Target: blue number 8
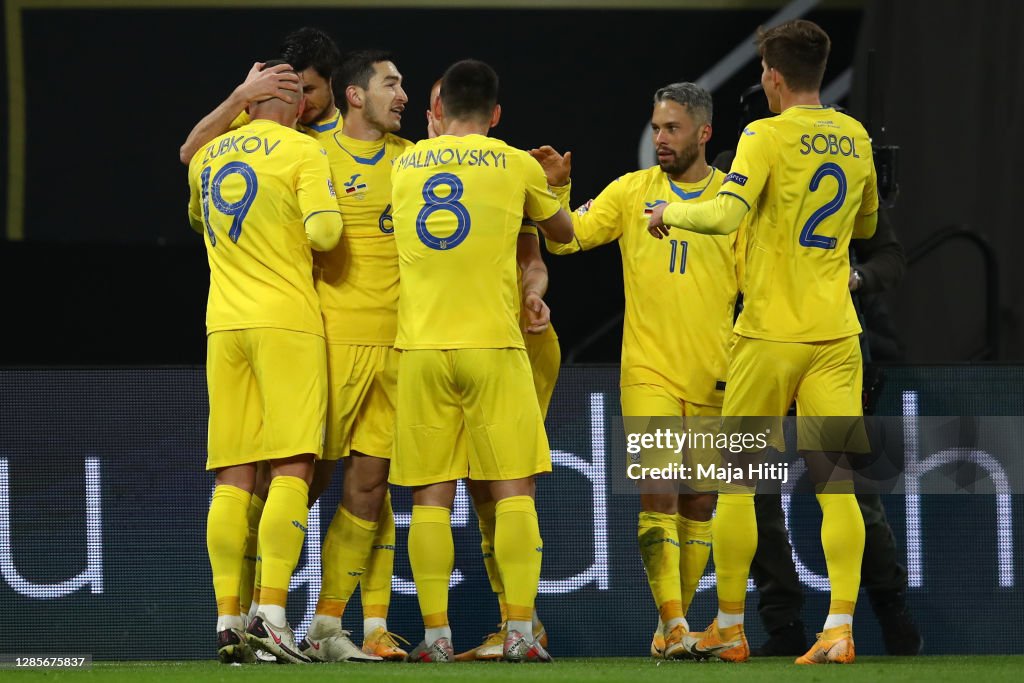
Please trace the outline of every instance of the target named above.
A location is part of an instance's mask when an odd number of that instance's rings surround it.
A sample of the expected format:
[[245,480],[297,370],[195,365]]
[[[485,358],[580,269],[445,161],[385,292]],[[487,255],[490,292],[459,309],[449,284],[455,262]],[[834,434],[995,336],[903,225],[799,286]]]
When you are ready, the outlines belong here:
[[814,231],[823,220],[839,211],[845,201],[847,193],[847,180],[845,174],[840,166],[832,162],[827,162],[818,168],[811,180],[809,188],[811,192],[816,192],[823,178],[831,176],[835,178],[838,184],[837,193],[831,200],[812,214],[802,229],[799,239],[799,244],[805,247],[820,248],[828,250],[835,249],[837,242],[836,238],[813,234]]
[[[471,220],[467,207],[458,201],[464,193],[464,183],[452,173],[438,173],[428,179],[424,185],[422,192],[423,199],[426,203],[419,212],[416,219],[417,234],[422,243],[431,249],[440,250],[452,249],[462,243],[467,236],[471,226]],[[457,219],[457,228],[450,236],[440,238],[429,232],[426,223],[429,216],[438,211],[450,211]],[[447,186],[452,190],[447,197],[439,197],[436,193],[436,188],[442,185]]]
[[[212,245],[216,247],[216,238],[209,220],[210,209],[209,204],[211,199],[218,211],[233,218],[228,235],[235,244],[241,235],[243,222],[256,196],[258,189],[258,179],[252,167],[244,162],[235,161],[227,164],[219,170],[210,183],[211,170],[208,166],[201,174],[201,184],[204,220]],[[221,192],[221,186],[225,179],[234,174],[242,175],[246,182],[246,188],[242,198],[235,202],[226,202]]]

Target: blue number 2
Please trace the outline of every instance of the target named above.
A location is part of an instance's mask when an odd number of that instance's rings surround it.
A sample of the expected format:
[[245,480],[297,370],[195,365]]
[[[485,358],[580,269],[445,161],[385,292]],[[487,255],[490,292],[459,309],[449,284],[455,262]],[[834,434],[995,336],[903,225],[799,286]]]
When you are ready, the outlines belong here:
[[[426,180],[422,192],[422,196],[425,203],[417,215],[416,220],[417,235],[423,244],[432,249],[439,250],[446,250],[454,248],[463,242],[467,236],[471,226],[470,216],[466,206],[459,202],[464,192],[464,185],[460,178],[450,173],[437,173]],[[426,223],[429,216],[440,211],[448,211],[455,216],[457,223],[455,231],[448,237],[437,237],[428,230]],[[439,197],[436,193],[436,188],[441,185],[448,186],[451,192],[445,197]]]
[[[258,189],[258,182],[256,174],[252,167],[244,162],[235,161],[224,165],[210,181],[211,170],[208,166],[201,174],[201,190],[204,220],[212,245],[216,247],[216,238],[209,218],[211,201],[219,212],[232,217],[232,222],[228,235],[235,244],[241,235],[244,220],[255,199]],[[221,191],[221,186],[225,179],[234,174],[240,175],[246,180],[246,188],[241,198],[234,202],[226,202]]]
[[837,238],[814,234],[814,231],[823,220],[837,212],[844,203],[847,193],[847,179],[841,167],[833,162],[827,162],[819,167],[812,178],[809,188],[811,192],[816,192],[823,178],[831,176],[836,179],[838,186],[836,195],[827,203],[812,214],[801,231],[799,244],[805,247],[827,249],[836,249]]

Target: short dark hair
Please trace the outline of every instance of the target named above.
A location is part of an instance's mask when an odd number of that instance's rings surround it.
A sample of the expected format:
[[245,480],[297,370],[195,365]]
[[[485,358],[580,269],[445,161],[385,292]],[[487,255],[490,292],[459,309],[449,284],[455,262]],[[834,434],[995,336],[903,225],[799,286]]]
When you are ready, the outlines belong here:
[[388,52],[381,50],[361,50],[348,53],[340,61],[331,78],[332,89],[335,96],[335,104],[344,116],[348,111],[348,104],[345,92],[348,86],[355,85],[364,89],[368,89],[370,80],[374,74],[374,67],[378,62],[393,61],[392,57]]
[[676,82],[663,87],[657,90],[654,96],[654,104],[664,101],[672,101],[685,107],[696,124],[710,124],[712,120],[713,108],[712,98],[709,92],[697,84],[689,82]]
[[281,46],[281,54],[284,60],[299,72],[311,67],[322,77],[329,80],[340,59],[340,53],[337,46],[331,38],[323,31],[312,27],[304,27],[287,34]]
[[440,95],[446,117],[463,120],[470,119],[489,119],[497,103],[499,82],[497,74],[492,67],[481,61],[468,59],[457,62],[449,67],[442,78]]
[[827,33],[814,22],[799,19],[787,22],[767,30],[758,28],[756,43],[760,55],[769,68],[773,68],[781,73],[788,87],[796,92],[805,92],[816,91],[820,89],[831,45]]
[[291,71],[296,71],[295,67],[290,64],[287,60],[279,58],[271,59],[265,61],[260,69],[262,71],[279,65],[286,64],[292,67]]

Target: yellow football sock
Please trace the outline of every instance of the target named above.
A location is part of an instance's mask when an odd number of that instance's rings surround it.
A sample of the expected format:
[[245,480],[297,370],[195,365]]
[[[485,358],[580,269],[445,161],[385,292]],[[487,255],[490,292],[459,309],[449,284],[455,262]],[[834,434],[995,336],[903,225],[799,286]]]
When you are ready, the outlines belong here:
[[451,510],[445,507],[414,505],[408,535],[408,553],[425,628],[439,628],[448,624],[448,587],[454,563],[454,546],[450,523]]
[[853,494],[817,494],[817,499],[822,511],[821,539],[831,586],[831,599],[830,614],[852,614],[858,595],[865,540],[865,527],[859,506]]
[[259,528],[259,543],[262,561],[260,604],[286,607],[290,579],[298,560],[305,537],[308,518],[308,485],[300,478],[288,476],[277,476],[272,479]]
[[534,500],[528,496],[513,496],[496,502],[495,510],[494,555],[504,584],[506,604],[506,616],[508,621],[532,622],[533,612],[541,570],[543,547]]
[[712,520],[700,521],[690,519],[677,514],[676,519],[678,537],[680,544],[680,561],[679,568],[681,591],[682,612],[684,617],[698,589],[699,582],[706,569],[712,546]]
[[717,579],[719,608],[723,613],[742,614],[745,601],[749,568],[757,548],[757,527],[752,493],[730,493],[719,495],[716,512],[712,525],[712,543]]
[[683,616],[680,588],[680,549],[676,521],[674,515],[648,511],[640,511],[638,521],[638,541],[641,557],[654,600],[658,608],[661,619],[666,624]]
[[329,527],[322,548],[322,585],[315,614],[341,618],[345,608],[365,572],[378,524],[358,517],[343,507],[339,506]]
[[255,578],[255,568],[257,555],[259,522],[264,506],[264,499],[252,494],[247,512],[248,534],[246,542],[239,589],[240,609],[242,613],[248,613],[253,597]]
[[232,616],[237,618],[240,613],[239,602],[239,589],[247,531],[246,512],[249,505],[250,493],[231,485],[218,485],[215,489],[208,514],[207,533],[207,543],[219,616]]
[[[252,603],[259,605],[261,597],[262,567],[262,557],[261,548],[257,539],[256,560],[254,567],[254,574]],[[250,612],[252,607],[250,606]]]
[[396,531],[390,493],[387,493],[383,503],[367,569],[360,582],[361,598],[364,619],[371,617],[385,619],[389,610],[395,553]]
[[495,512],[496,504],[492,500],[476,506],[479,528],[481,536],[481,551],[486,570],[491,587],[498,600],[502,624],[507,620],[507,609],[504,592],[504,586],[494,553]]

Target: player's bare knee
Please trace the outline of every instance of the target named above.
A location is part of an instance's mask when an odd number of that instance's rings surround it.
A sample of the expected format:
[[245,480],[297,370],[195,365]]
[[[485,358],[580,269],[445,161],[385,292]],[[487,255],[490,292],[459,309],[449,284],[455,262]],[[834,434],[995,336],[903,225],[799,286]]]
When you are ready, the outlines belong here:
[[256,465],[251,463],[249,464],[238,465],[221,468],[217,471],[216,478],[216,485],[225,485],[232,486],[251,493],[255,489],[256,475]]
[[412,488],[413,506],[445,507],[449,509],[453,507],[455,495],[457,488],[457,481],[451,481],[441,482]]
[[669,492],[653,493],[644,493],[640,495],[640,507],[643,512],[652,512],[669,515],[675,515],[679,511],[678,506],[678,495],[673,491]]
[[687,493],[678,496],[678,510],[679,514],[688,519],[695,521],[711,521],[717,500],[717,494],[713,493]]
[[270,465],[271,473],[271,478],[283,476],[295,477],[303,480],[308,486],[312,483],[314,468],[314,458],[313,454],[303,454],[271,461]]
[[488,482],[491,499],[497,502],[509,497],[524,496],[535,497],[535,481],[533,477],[510,480],[496,480]]

